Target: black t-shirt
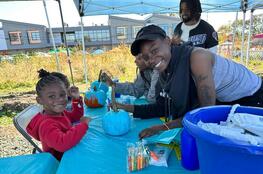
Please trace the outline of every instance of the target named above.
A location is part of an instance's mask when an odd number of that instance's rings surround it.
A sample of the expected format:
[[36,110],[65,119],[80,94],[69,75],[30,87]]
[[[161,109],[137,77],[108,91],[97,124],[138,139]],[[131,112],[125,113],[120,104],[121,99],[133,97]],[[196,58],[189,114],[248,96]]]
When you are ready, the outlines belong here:
[[[188,41],[190,41],[192,42],[194,46],[198,47],[207,48],[211,48],[217,45],[218,45],[218,38],[217,33],[211,25],[205,21],[201,19],[200,22],[197,27],[191,30],[190,29]],[[183,22],[180,22],[176,27],[174,30],[174,33],[178,33],[181,37],[182,32],[181,27]]]
[[164,117],[175,119],[183,116],[187,112],[197,107],[198,105],[197,95],[197,91],[189,68],[184,67],[190,67],[190,58],[191,52],[195,48],[187,45],[182,45],[180,46],[171,46],[171,54],[172,56],[168,66],[164,72],[160,73],[159,79],[156,85],[156,102],[151,104],[145,105],[134,105],[134,110],[133,114],[134,118],[143,118]]

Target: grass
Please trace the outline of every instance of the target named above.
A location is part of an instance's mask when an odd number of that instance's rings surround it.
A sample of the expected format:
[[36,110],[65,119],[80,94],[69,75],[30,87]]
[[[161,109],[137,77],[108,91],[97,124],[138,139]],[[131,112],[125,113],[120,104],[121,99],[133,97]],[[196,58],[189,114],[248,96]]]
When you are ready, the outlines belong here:
[[[18,92],[23,92],[31,90],[34,90],[36,82],[38,81],[38,75],[37,70],[43,68],[49,71],[56,71],[56,66],[55,57],[48,58],[46,57],[33,56],[29,58],[20,58],[16,59],[12,62],[4,61],[0,63],[0,95],[3,94]],[[103,69],[109,71],[113,77],[118,77],[122,81],[131,81],[135,78],[136,74],[136,66],[134,62],[134,57],[131,55],[128,47],[124,45],[120,45],[120,46],[113,49],[100,55],[92,56],[94,55],[86,55],[88,74],[88,81],[91,82],[97,79],[100,69]],[[71,55],[71,59],[74,79],[75,83],[80,84],[84,84],[84,70],[82,60],[82,51],[76,51]],[[59,56],[62,73],[66,74],[70,78],[70,73],[67,61],[66,54],[60,54]]]
[[[50,57],[32,56],[28,58],[22,56],[18,56],[13,62],[4,61],[0,62],[0,95],[4,94],[30,91],[34,90],[36,82],[38,81],[38,75],[37,70],[43,68],[49,71],[56,71],[56,64],[55,57]],[[88,54],[86,57],[88,73],[87,74],[89,83],[97,79],[98,79],[99,70],[103,69],[109,71],[112,75],[112,77],[118,77],[120,81],[133,81],[136,75],[136,66],[134,62],[134,57],[130,53],[130,48],[124,45],[121,45],[111,50],[99,55],[92,55]],[[74,51],[71,55],[72,66],[74,79],[75,83],[82,86],[85,82],[84,77],[84,72],[82,56],[82,51]],[[257,60],[250,60],[248,68],[260,75],[263,71],[263,61]],[[66,74],[70,78],[70,73],[66,55],[62,53],[59,56],[62,73]],[[239,61],[241,59],[234,59],[235,61]],[[83,87],[86,89],[86,86]]]
[[13,123],[13,117],[7,116],[1,116],[0,119],[0,126],[6,126],[14,124]]
[[1,114],[0,119],[0,126],[9,126],[7,125],[13,124],[13,117],[18,113],[12,112],[7,112],[9,113],[4,112],[0,112],[0,116]]
[[13,123],[12,119],[13,121],[13,117],[19,112],[8,110],[6,110],[1,108],[0,113],[0,126],[6,126],[11,124]]

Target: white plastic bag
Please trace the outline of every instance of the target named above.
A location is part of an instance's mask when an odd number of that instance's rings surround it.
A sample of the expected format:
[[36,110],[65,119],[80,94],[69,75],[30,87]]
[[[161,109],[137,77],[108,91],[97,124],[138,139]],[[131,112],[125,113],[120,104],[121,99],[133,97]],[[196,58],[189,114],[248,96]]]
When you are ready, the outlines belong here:
[[172,150],[172,149],[168,148],[170,147],[162,146],[157,144],[155,145],[150,146],[150,151],[151,149],[150,154],[151,158],[149,162],[150,165],[159,166],[163,166],[168,167],[168,161],[170,154]]

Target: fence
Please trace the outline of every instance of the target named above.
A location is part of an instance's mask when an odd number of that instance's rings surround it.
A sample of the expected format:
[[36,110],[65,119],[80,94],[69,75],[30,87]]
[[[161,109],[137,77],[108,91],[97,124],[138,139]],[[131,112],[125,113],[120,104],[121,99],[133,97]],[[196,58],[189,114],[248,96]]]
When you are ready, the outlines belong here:
[[[225,57],[230,58],[241,58],[241,50],[238,48],[232,48],[232,42],[226,42],[224,43],[219,45],[218,48],[218,54],[219,54]],[[263,43],[262,43],[258,45],[253,45],[250,47],[248,57],[248,61],[251,60],[258,60],[263,61]],[[246,59],[247,53],[247,48],[245,47],[243,51],[243,60],[245,63]]]

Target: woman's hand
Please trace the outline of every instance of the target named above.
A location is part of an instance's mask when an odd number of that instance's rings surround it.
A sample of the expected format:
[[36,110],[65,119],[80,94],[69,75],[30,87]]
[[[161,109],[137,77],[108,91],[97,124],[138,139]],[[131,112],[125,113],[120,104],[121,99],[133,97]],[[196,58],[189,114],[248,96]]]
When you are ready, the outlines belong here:
[[182,121],[183,117],[179,118],[178,118],[174,120],[172,120],[166,123],[164,123],[160,125],[153,126],[149,128],[147,128],[143,130],[139,133],[139,137],[140,139],[155,135],[156,133],[157,135],[160,131],[164,131],[169,130],[174,128],[178,128],[182,127]]
[[159,133],[163,130],[163,126],[161,125],[155,125],[157,126],[153,126],[149,128],[147,128],[143,130],[139,133],[139,138],[141,139],[152,136]]
[[[116,102],[115,105],[116,103],[115,107],[116,105],[117,109],[122,109],[126,111],[126,112],[130,112],[133,113],[134,111],[134,105],[123,104],[119,103]],[[111,107],[112,109],[112,104]]]

